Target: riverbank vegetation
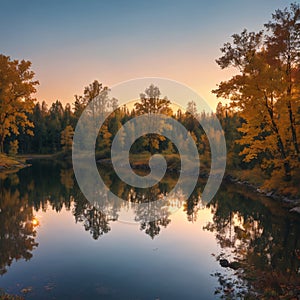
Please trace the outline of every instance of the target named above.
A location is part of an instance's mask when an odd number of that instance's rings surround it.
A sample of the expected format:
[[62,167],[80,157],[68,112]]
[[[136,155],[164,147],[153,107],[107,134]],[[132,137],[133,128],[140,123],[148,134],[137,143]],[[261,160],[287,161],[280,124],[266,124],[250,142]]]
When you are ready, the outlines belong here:
[[[58,99],[49,108],[45,102],[38,102],[32,97],[38,84],[29,61],[12,60],[9,56],[0,55],[0,80],[1,84],[0,95],[0,132],[1,152],[13,155],[33,153],[40,154],[59,153],[58,157],[70,159],[74,130],[83,110],[88,107],[91,114],[105,114],[106,120],[100,129],[96,146],[96,160],[109,160],[111,144],[119,129],[128,121],[139,115],[146,113],[160,113],[168,115],[183,124],[196,143],[204,171],[208,171],[210,166],[210,146],[206,135],[200,124],[206,123],[211,130],[210,134],[217,142],[222,133],[215,128],[214,121],[218,118],[223,128],[226,139],[227,151],[227,175],[250,183],[269,193],[277,193],[291,197],[299,197],[300,163],[300,71],[300,10],[298,4],[291,4],[289,8],[276,11],[269,22],[258,32],[249,32],[245,29],[239,34],[233,34],[231,42],[225,43],[221,50],[222,56],[216,60],[221,69],[232,68],[236,74],[228,80],[221,82],[213,92],[222,99],[228,99],[227,104],[218,103],[215,113],[200,112],[192,99],[184,109],[176,109],[171,105],[172,99],[167,99],[168,95],[161,95],[159,87],[152,85],[142,92],[132,107],[122,106],[118,108],[118,99],[109,97],[109,88],[96,80],[85,88],[82,95],[76,95],[72,104],[63,105]],[[173,168],[180,166],[178,151],[172,142],[162,135],[150,134],[133,141],[134,129],[129,127],[122,136],[118,136],[121,147],[131,143],[131,158],[136,166],[147,165],[150,154],[162,153],[171,158]],[[8,157],[1,155],[1,165],[5,165]]]
[[[87,233],[96,240],[104,236],[112,230],[122,208],[111,201],[105,213],[95,207],[85,198],[76,182],[71,160],[74,131],[85,108],[93,121],[94,116],[105,115],[105,121],[99,131],[95,147],[95,155],[100,175],[110,191],[121,198],[134,202],[150,201],[156,197],[169,193],[176,184],[180,173],[181,161],[177,147],[164,135],[148,134],[135,140],[135,128],[128,125],[121,135],[116,134],[124,124],[142,114],[157,113],[164,114],[178,121],[186,128],[196,145],[201,163],[199,184],[188,199],[174,199],[173,206],[183,207],[188,222],[196,222],[202,208],[210,209],[213,218],[202,229],[214,233],[221,250],[213,254],[222,267],[230,269],[243,283],[242,287],[230,277],[217,272],[211,275],[217,277],[220,285],[215,291],[225,299],[298,299],[300,287],[299,279],[300,269],[299,213],[300,181],[300,4],[292,4],[283,10],[277,10],[259,32],[250,32],[244,29],[221,48],[221,55],[216,61],[220,68],[232,70],[232,77],[218,84],[213,92],[220,100],[213,113],[204,111],[191,98],[184,109],[174,106],[168,96],[161,93],[159,86],[151,85],[136,93],[141,93],[130,106],[118,106],[118,99],[110,96],[110,88],[96,80],[83,89],[82,95],[77,95],[67,105],[58,100],[50,105],[33,97],[39,84],[31,67],[31,62],[0,55],[0,178],[1,188],[0,223],[3,241],[0,245],[0,275],[5,274],[13,261],[22,258],[29,260],[38,246],[36,240],[38,221],[35,217],[35,212],[51,209],[60,212],[65,208],[72,213],[75,222],[81,223]],[[163,179],[147,191],[127,185],[114,172],[111,160],[111,146],[116,137],[121,151],[130,146],[130,163],[136,173],[145,176],[149,170],[149,158],[159,152],[166,158],[168,171]],[[201,194],[211,166],[211,151],[207,135],[200,124],[209,129],[209,135],[218,147],[221,135],[225,135],[227,155],[226,177],[215,198],[209,203],[202,203]],[[140,223],[140,229],[153,240],[172,222],[169,214],[158,220],[148,222],[143,221],[144,211],[136,210],[136,221]],[[42,161],[15,174],[15,171],[27,166],[26,160],[30,158],[47,158],[54,161]],[[8,295],[0,289],[0,299],[22,299],[17,296]],[[186,136],[182,136],[183,147],[189,147]],[[219,131],[215,125],[218,119],[224,131]],[[90,136],[86,134],[81,142],[88,144]],[[169,123],[168,130],[178,134]],[[101,200],[109,199],[107,194],[103,193]],[[26,294],[31,288],[24,288],[22,293]],[[277,203],[273,198],[286,199]],[[191,171],[194,162],[188,161]],[[188,175],[185,184],[190,184]]]
[[245,163],[258,166],[267,176],[263,186],[268,189],[279,188],[282,193],[297,193],[297,182],[299,182],[300,150],[300,101],[299,97],[300,87],[299,67],[300,59],[300,15],[299,4],[291,4],[289,8],[278,10],[272,15],[272,19],[264,25],[264,31],[254,32],[249,32],[245,29],[239,34],[233,34],[231,42],[226,43],[221,50],[223,55],[216,61],[222,69],[233,68],[237,73],[232,78],[219,84],[217,89],[213,91],[217,96],[230,100],[230,109],[237,113],[240,118],[238,129],[240,135],[235,142],[242,147],[240,153]]

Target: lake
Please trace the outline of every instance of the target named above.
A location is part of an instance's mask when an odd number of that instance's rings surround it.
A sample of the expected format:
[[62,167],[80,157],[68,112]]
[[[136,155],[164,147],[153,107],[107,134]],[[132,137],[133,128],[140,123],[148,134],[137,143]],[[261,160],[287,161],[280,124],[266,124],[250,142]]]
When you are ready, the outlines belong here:
[[[189,199],[179,198],[174,200],[175,212],[156,221],[142,222],[138,211],[131,211],[126,207],[113,207],[106,215],[91,205],[80,192],[70,165],[49,160],[32,160],[32,166],[6,176],[1,175],[0,221],[0,287],[8,293],[21,295],[26,299],[194,299],[241,299],[251,292],[255,297],[255,290],[261,288],[274,295],[291,291],[290,295],[296,295],[299,284],[300,258],[297,254],[300,247],[300,217],[275,204],[273,200],[250,190],[245,186],[224,181],[215,198],[208,204],[202,203],[200,195],[206,179],[200,179],[198,185]],[[102,168],[101,176],[114,193],[127,199],[141,199],[167,193],[174,185],[177,177],[171,173],[159,184],[152,189],[133,189],[121,183],[107,166]],[[136,223],[125,222],[120,219],[121,212],[134,215]]]

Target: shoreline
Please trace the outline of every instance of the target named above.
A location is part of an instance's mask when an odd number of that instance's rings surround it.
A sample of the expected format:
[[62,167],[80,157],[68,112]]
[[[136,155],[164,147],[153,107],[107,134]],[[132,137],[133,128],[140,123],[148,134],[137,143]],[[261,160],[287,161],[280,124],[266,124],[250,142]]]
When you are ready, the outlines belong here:
[[259,195],[262,195],[266,197],[270,198],[275,202],[279,203],[282,207],[284,207],[288,209],[290,213],[296,213],[300,214],[300,198],[292,197],[290,198],[285,195],[277,193],[276,191],[270,191],[262,189],[261,187],[250,182],[246,180],[242,180],[239,178],[235,177],[230,174],[225,174],[224,178],[230,182],[234,184],[242,185],[247,187],[248,189],[253,191]]
[[[300,198],[290,197],[286,195],[280,194],[275,191],[270,191],[262,189],[260,185],[251,182],[246,179],[242,179],[232,172],[227,170],[223,178],[231,183],[246,186],[248,189],[253,191],[260,195],[262,195],[272,199],[288,209],[291,213],[294,212],[300,214]],[[52,154],[23,154],[15,156],[11,156],[4,154],[0,154],[0,174],[6,173],[13,173],[18,171],[21,169],[32,166],[27,161],[33,160],[46,159],[60,160],[64,161],[64,159],[61,159],[61,153],[56,153]],[[138,170],[149,171],[149,155],[143,156],[137,155],[136,157],[132,156],[131,168]],[[174,172],[178,173],[177,167],[179,163],[175,162],[178,158],[173,154],[169,156],[176,160],[168,167],[168,172]],[[111,158],[101,158],[97,160],[97,164],[112,165]],[[205,169],[200,172],[199,175],[200,178],[208,177],[209,171]]]
[[31,166],[31,164],[29,163],[26,162],[28,161],[24,158],[15,156],[9,156],[5,154],[0,154],[0,173],[11,173],[16,172],[21,169]]

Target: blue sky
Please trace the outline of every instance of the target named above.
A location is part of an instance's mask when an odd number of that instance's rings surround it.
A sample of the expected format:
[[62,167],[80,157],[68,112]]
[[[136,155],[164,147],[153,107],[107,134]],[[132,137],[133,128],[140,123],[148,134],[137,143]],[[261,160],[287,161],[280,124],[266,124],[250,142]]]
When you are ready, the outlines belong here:
[[262,29],[263,24],[269,20],[275,9],[287,7],[290,2],[282,0],[240,1],[235,0],[221,1],[214,0],[208,1],[98,1],[94,0],[52,1],[28,1],[0,0],[0,52],[13,58],[30,60],[40,84],[37,95],[39,101],[45,100],[50,103],[58,99],[65,103],[74,101],[74,94],[82,94],[83,88],[95,79],[109,86],[122,81],[145,76],[170,78],[186,84],[195,90],[214,106],[218,102],[210,92],[220,80],[227,80],[232,71],[220,70],[214,60],[220,56],[219,48],[229,40],[232,34],[241,32],[244,28],[255,31]]

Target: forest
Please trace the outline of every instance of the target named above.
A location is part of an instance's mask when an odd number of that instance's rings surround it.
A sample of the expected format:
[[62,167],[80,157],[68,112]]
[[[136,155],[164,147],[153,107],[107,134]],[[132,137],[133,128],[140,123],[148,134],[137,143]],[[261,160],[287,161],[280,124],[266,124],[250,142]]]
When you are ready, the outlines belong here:
[[[118,107],[118,99],[108,97],[109,88],[96,80],[83,89],[83,95],[75,95],[73,103],[64,105],[58,99],[48,107],[45,101],[39,102],[33,97],[39,84],[30,61],[17,60],[3,54],[0,55],[0,151],[11,156],[29,154],[54,154],[63,159],[71,159],[72,139],[78,119],[91,100],[97,98],[97,109],[109,115],[99,132],[99,140],[96,144],[96,158],[109,160],[111,144],[118,130],[129,120],[138,115],[150,113],[162,113],[178,120],[189,131],[195,142],[204,165],[209,169],[210,159],[209,143],[199,121],[211,123],[212,135],[216,141],[221,133],[214,129],[213,120],[217,117],[220,121],[225,135],[227,148],[227,176],[249,182],[268,192],[274,192],[291,197],[297,197],[300,193],[298,182],[300,178],[300,71],[300,9],[298,4],[291,4],[288,8],[277,10],[259,32],[250,32],[245,29],[240,33],[232,35],[232,39],[221,48],[221,56],[216,61],[220,68],[233,70],[234,75],[226,81],[220,82],[212,92],[221,100],[212,115],[197,110],[197,104],[191,100],[185,109],[173,111],[171,104],[172,100],[161,94],[158,86],[151,85],[142,92],[131,109],[125,106]],[[162,153],[176,160],[179,153],[172,143],[163,136],[150,134],[135,140],[130,150],[133,155]],[[124,144],[132,142],[129,136],[133,135],[129,129],[119,142]]]
[[[258,32],[244,29],[221,41],[219,55],[214,62],[218,72],[226,75],[219,80],[213,75],[214,86],[207,88],[216,101],[211,111],[205,110],[201,102],[191,97],[182,100],[186,107],[174,103],[177,93],[169,96],[157,82],[149,82],[136,92],[136,98],[124,100],[113,93],[114,87],[105,83],[109,78],[90,76],[74,97],[66,100],[56,84],[50,101],[36,95],[41,85],[49,87],[42,79],[38,62],[22,48],[21,58],[12,56],[19,52],[0,51],[0,274],[1,280],[0,299],[87,299],[145,299],[139,294],[151,299],[229,299],[300,299],[300,23],[300,4],[292,3],[288,7],[275,10],[268,22],[260,26]],[[125,181],[135,173],[148,183],[151,171],[165,169],[160,165],[152,169],[150,158],[160,153],[166,160],[166,172],[154,185],[142,186]],[[166,122],[154,118],[148,123],[135,125],[134,120],[141,116],[150,116],[157,114],[167,116]],[[214,160],[224,161],[223,135],[226,143],[226,168],[224,178],[222,167],[215,167]],[[204,197],[207,184],[212,177],[217,178],[209,188],[216,193],[208,200]],[[238,1],[224,4],[234,19]],[[81,5],[80,16],[87,7],[89,26],[93,5]],[[188,67],[194,57],[185,50],[183,59]],[[264,5],[251,2],[251,7],[266,12]],[[48,56],[41,66],[50,74],[56,67],[49,71]],[[125,15],[117,15],[117,9],[107,4],[121,21]],[[139,135],[139,128],[147,128],[150,133]],[[122,156],[129,149],[129,165]],[[79,34],[74,25],[73,37],[77,41]],[[172,140],[173,135],[181,141],[180,147]],[[196,27],[193,19],[194,37],[201,26]],[[186,130],[181,132],[175,124],[182,124]],[[144,5],[139,12],[139,18],[144,17]],[[96,171],[91,172],[90,156]],[[66,11],[61,24],[67,24]],[[159,134],[155,133],[158,126],[164,127]],[[95,156],[88,151],[95,145]],[[91,191],[94,197],[88,198],[86,190]],[[82,167],[81,174],[76,169],[76,163]],[[87,77],[78,72],[81,82]],[[78,173],[86,180],[81,184]],[[117,171],[121,169],[125,174],[124,178]],[[104,121],[99,127],[99,115]],[[88,47],[89,52],[91,43],[87,35]],[[172,15],[166,5],[165,13]],[[113,154],[114,143],[119,145]],[[180,35],[178,46],[184,41]],[[196,156],[189,155],[196,148]],[[100,178],[105,183],[97,186]],[[185,15],[180,8],[178,16]],[[116,51],[118,57],[124,49]],[[113,30],[104,33],[115,35]],[[182,184],[175,190],[182,177]],[[128,172],[128,164],[134,172]],[[98,60],[109,58],[108,54]],[[199,49],[199,56],[205,56]]]

